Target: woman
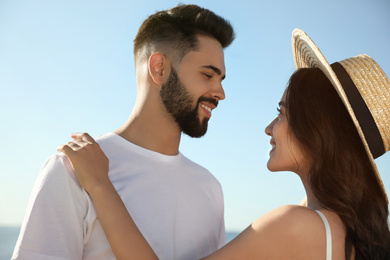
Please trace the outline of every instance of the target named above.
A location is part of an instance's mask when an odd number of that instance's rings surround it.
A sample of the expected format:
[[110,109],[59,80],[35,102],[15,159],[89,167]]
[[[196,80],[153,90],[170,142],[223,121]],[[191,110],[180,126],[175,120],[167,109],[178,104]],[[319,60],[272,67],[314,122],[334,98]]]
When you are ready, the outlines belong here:
[[[265,131],[271,138],[272,148],[267,166],[270,171],[291,171],[297,173],[306,189],[307,201],[305,206],[283,206],[263,215],[233,240],[225,246],[204,259],[390,259],[390,233],[388,223],[388,199],[375,164],[374,159],[388,151],[390,147],[390,81],[375,61],[366,55],[357,56],[329,65],[315,44],[302,30],[296,29],[293,33],[293,50],[297,71],[292,75],[288,86],[280,101],[277,118],[268,125]],[[88,134],[74,134],[72,142],[59,147],[69,158],[81,184],[91,197],[102,225],[115,255],[119,259],[157,259],[156,255],[141,234],[122,203],[107,175],[108,162],[104,154],[94,140]]]

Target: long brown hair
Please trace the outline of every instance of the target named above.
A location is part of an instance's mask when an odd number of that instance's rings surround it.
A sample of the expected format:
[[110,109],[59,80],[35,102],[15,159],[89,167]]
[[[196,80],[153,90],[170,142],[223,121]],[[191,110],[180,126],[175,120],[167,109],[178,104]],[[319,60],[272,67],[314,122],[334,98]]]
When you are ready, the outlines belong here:
[[334,88],[323,72],[317,68],[305,68],[297,71],[290,79],[286,94],[287,117],[292,133],[301,144],[304,151],[314,160],[309,175],[309,181],[313,191],[322,206],[337,213],[346,227],[345,250],[346,259],[351,259],[353,250],[356,259],[390,259],[390,234],[388,222],[388,206],[385,198],[381,191],[373,169],[358,133],[349,114]]

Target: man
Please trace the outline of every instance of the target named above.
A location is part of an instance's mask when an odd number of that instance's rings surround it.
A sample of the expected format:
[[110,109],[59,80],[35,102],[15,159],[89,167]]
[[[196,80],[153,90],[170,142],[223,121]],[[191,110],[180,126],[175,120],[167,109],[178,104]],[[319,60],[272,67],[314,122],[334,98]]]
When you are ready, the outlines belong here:
[[[198,259],[213,252],[225,243],[225,235],[223,215],[223,197],[220,184],[207,170],[191,161],[179,152],[181,132],[193,137],[199,137],[205,134],[212,111],[225,96],[221,83],[225,76],[225,70],[223,49],[231,44],[234,38],[233,29],[227,21],[208,10],[192,5],[180,5],[169,10],[159,12],[151,16],[142,24],[134,41],[134,51],[137,86],[137,98],[135,106],[129,118],[121,128],[98,138],[97,142],[109,159],[109,177],[140,230],[160,259]],[[12,259],[115,259],[95,212],[91,199],[76,180],[70,164],[63,154],[55,154],[43,166],[33,191],[14,254]]]

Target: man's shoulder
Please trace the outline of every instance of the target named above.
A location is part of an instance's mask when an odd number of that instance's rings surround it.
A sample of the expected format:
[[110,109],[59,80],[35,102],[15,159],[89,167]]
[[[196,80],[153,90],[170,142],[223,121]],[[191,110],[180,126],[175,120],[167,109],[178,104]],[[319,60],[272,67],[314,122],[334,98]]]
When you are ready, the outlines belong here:
[[31,193],[21,230],[21,232],[14,251],[14,256],[23,259],[50,259],[49,255],[53,256],[53,251],[63,255],[63,259],[81,259],[84,247],[86,231],[91,232],[92,227],[96,214],[86,192],[81,187],[74,177],[70,164],[65,155],[58,153],[49,156],[42,166]]
[[95,141],[99,143],[103,143],[108,141],[108,142],[112,140],[113,139],[115,139],[117,135],[116,134],[112,132],[107,132],[109,133],[102,134],[96,137],[95,140]]
[[110,132],[105,134],[99,135],[99,136],[95,138],[95,140],[102,148],[102,149],[110,146],[115,145],[113,144],[119,140],[116,139],[118,139],[116,135],[113,133]]
[[212,175],[210,171],[205,167],[194,161],[185,156],[186,155],[181,154],[182,158],[181,159],[182,162],[186,167],[191,168],[197,171],[202,172],[207,175]]
[[63,172],[67,170],[66,163],[68,161],[66,157],[63,153],[56,153],[51,155],[50,155],[43,164],[40,171],[47,175],[55,175],[61,172]]
[[115,156],[113,157],[117,156],[125,151],[128,152],[129,150],[129,142],[118,135],[112,132],[107,133],[99,136],[95,138],[95,140],[99,145],[102,150],[106,155],[108,157]]
[[221,185],[215,176],[205,167],[194,161],[183,155],[182,156],[182,161],[187,169],[191,172],[197,177],[195,178],[200,178],[206,180],[209,185],[215,185],[219,187],[221,186]]
[[48,157],[42,166],[38,177],[37,182],[39,182],[43,185],[48,185],[62,187],[67,187],[65,186],[71,187],[75,189],[81,190],[82,189],[74,173],[70,162],[67,158],[63,153],[57,153]]
[[88,194],[83,189],[76,177],[72,169],[70,162],[64,154],[60,153],[56,153],[49,157],[42,166],[33,188],[31,195],[33,201],[36,200],[39,205],[45,204],[44,209],[49,205],[60,205],[64,208],[69,207],[73,209],[76,209],[83,214],[88,210],[89,201]]

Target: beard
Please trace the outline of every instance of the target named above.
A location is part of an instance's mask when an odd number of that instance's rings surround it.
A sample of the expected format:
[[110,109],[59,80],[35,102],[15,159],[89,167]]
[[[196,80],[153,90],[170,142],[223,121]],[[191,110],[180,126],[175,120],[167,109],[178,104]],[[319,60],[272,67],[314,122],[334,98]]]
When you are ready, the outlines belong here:
[[177,73],[173,67],[171,67],[171,72],[169,78],[166,83],[163,84],[161,88],[160,95],[162,99],[163,104],[167,111],[174,119],[179,126],[182,132],[186,134],[191,137],[200,137],[204,135],[207,131],[208,124],[209,118],[204,118],[201,122],[199,118],[198,109],[200,102],[205,101],[212,103],[217,107],[218,101],[212,98],[200,97],[194,107],[193,103],[194,103],[189,93],[179,79]]

